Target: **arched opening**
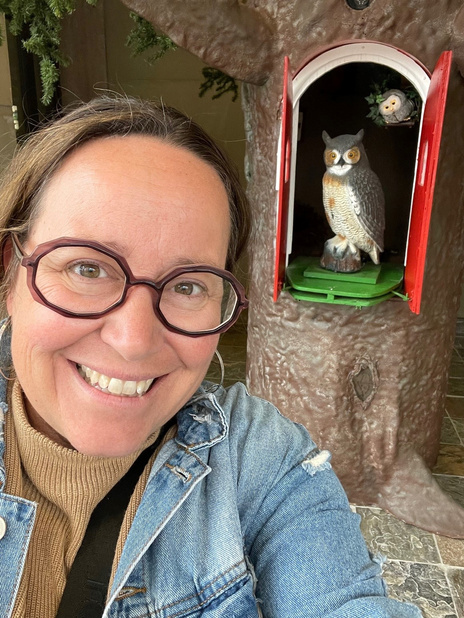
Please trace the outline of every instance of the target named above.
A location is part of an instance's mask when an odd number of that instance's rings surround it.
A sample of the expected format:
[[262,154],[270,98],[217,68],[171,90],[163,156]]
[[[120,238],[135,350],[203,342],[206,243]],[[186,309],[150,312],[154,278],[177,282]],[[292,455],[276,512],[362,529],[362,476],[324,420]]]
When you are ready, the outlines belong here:
[[[285,79],[278,169],[279,205],[277,221],[275,299],[284,285],[293,296],[299,300],[365,306],[399,296],[405,291],[412,311],[419,312],[428,229],[452,52],[443,52],[432,75],[417,59],[389,45],[372,42],[343,43],[322,53],[304,64],[292,79]],[[385,195],[385,249],[381,256],[381,266],[374,268],[368,257],[359,277],[346,273],[314,272],[325,241],[335,235],[326,222],[322,198],[322,179],[324,172],[322,131],[327,131],[331,137],[357,133],[361,128],[365,131],[363,140],[372,168],[380,179]],[[378,113],[372,97],[383,93],[383,89],[400,89],[412,106],[413,114],[382,127],[373,116]],[[360,293],[349,287],[352,282],[363,284]],[[342,273],[340,288],[333,284]],[[288,58],[285,64],[286,75],[290,76]],[[304,259],[313,259],[307,269]],[[320,282],[325,279],[330,283],[324,287]],[[402,284],[403,276],[406,282],[403,291]]]
[[370,62],[356,62],[336,67],[312,83],[301,96],[298,103],[298,127],[295,166],[293,228],[290,261],[301,255],[320,256],[323,251],[324,242],[333,235],[326,218],[322,200],[322,179],[326,168],[323,160],[324,144],[321,136],[324,129],[332,138],[344,134],[356,134],[360,129],[364,130],[363,142],[371,167],[379,177],[385,196],[385,220],[384,252],[381,256],[382,262],[392,262],[404,264],[418,144],[420,121],[379,126],[369,117],[370,107],[366,99],[378,84],[388,82],[403,91],[413,88],[412,84],[399,73]]

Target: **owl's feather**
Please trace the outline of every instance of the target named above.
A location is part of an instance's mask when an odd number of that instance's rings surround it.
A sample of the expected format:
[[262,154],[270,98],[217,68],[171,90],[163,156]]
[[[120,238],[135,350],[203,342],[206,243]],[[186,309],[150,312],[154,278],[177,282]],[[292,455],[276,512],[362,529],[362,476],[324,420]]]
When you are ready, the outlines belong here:
[[385,225],[384,208],[384,196],[380,181],[377,176],[371,169],[359,168],[356,173],[351,175],[350,183],[347,186],[353,211],[359,222],[369,236],[378,246],[380,251],[383,251],[383,238]]

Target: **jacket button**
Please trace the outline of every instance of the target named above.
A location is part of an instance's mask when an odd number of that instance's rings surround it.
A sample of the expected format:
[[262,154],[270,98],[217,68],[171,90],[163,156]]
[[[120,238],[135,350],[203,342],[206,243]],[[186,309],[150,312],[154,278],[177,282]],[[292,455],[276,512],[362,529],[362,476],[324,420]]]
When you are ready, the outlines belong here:
[[4,536],[6,532],[6,528],[7,528],[5,520],[1,517],[0,518],[0,538],[1,540]]

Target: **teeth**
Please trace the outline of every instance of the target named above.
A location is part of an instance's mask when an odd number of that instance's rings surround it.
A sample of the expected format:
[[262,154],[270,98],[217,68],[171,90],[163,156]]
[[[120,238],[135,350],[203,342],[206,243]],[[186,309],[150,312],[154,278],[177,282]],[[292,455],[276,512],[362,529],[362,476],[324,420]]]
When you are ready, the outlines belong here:
[[[123,381],[112,377],[107,386],[109,392],[116,395],[120,395],[122,393],[123,387]],[[100,380],[99,383],[100,385]]]
[[137,385],[136,389],[138,394],[141,395],[148,390],[154,379],[149,379],[149,380],[138,382]]
[[127,381],[123,384],[121,393],[125,395],[131,396],[135,395],[137,391],[137,382],[133,381]]
[[102,389],[104,389],[108,387],[111,379],[107,376],[103,374],[100,374],[98,381],[98,386]]
[[88,383],[102,391],[110,393],[114,395],[131,397],[144,395],[152,384],[154,379],[143,380],[139,381],[125,381],[107,376],[89,368],[83,365],[77,365],[80,374]]

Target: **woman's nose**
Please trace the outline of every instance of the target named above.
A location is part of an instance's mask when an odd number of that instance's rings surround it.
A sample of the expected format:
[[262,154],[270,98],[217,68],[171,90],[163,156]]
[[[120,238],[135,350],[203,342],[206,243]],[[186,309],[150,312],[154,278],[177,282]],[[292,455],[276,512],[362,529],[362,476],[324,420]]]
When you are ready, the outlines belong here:
[[130,288],[123,304],[103,318],[104,322],[101,331],[101,336],[103,341],[114,348],[125,360],[138,360],[148,357],[164,344],[165,336],[168,331],[156,316],[153,305],[154,299],[152,290],[143,284]]

